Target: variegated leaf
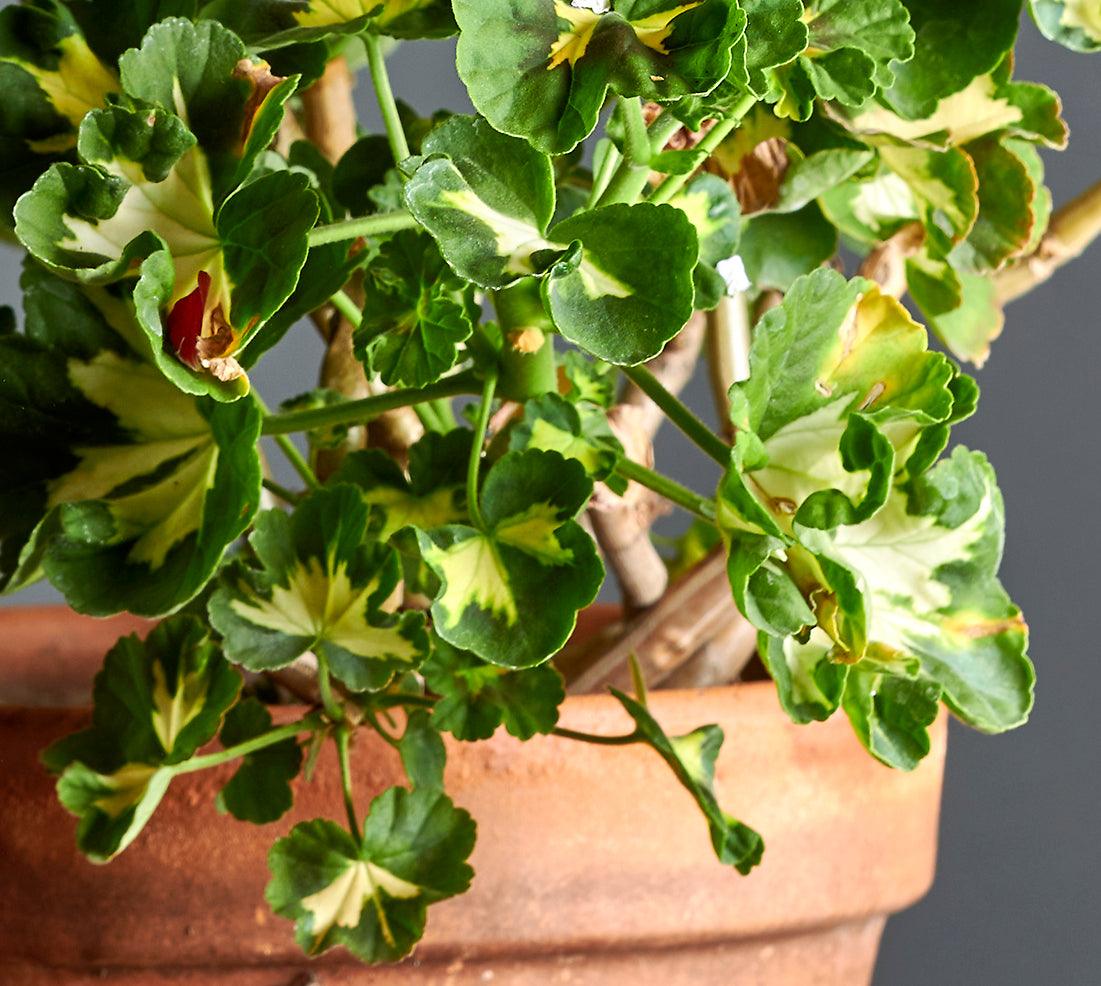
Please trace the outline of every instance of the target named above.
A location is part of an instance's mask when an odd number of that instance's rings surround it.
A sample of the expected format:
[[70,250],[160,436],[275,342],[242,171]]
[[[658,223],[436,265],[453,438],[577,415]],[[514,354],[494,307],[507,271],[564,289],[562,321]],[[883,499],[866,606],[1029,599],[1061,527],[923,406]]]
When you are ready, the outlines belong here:
[[431,609],[436,633],[448,642],[502,667],[523,668],[543,663],[563,646],[575,625],[577,611],[592,602],[603,579],[603,569],[591,539],[573,519],[591,495],[592,485],[580,463],[553,452],[530,450],[505,454],[488,472],[481,494],[481,508],[486,526],[484,530],[458,524],[417,531],[423,559],[440,579],[441,587]]
[[54,164],[16,204],[16,232],[31,254],[58,273],[85,283],[107,283],[131,276],[138,267],[137,310],[159,367],[185,391],[231,401],[247,391],[247,380],[235,356],[293,291],[307,252],[306,234],[317,218],[318,202],[304,175],[275,171],[241,186],[259,152],[271,141],[297,80],[280,80],[247,59],[241,42],[215,22],[192,23],[172,18],[152,28],[141,49],[133,49],[122,58],[122,82],[127,93],[144,102],[131,109],[115,106],[90,113],[81,124],[79,149],[83,165]]
[[76,146],[78,125],[88,111],[104,107],[107,97],[120,91],[118,76],[93,52],[67,6],[55,0],[43,0],[37,4],[7,5],[0,13],[0,89],[5,94],[0,106],[0,152],[5,160],[0,186],[0,207],[7,226],[16,200],[53,161],[70,158]]
[[1095,52],[1101,49],[1101,9],[1094,0],[1030,0],[1032,12],[1038,25],[1045,36],[1075,51],[1084,52]]
[[703,726],[683,736],[669,737],[644,705],[613,689],[613,693],[634,721],[639,734],[668,764],[680,782],[696,801],[707,821],[713,847],[720,862],[733,867],[744,876],[762,861],[764,842],[759,834],[724,811],[719,804],[714,792],[715,764],[724,738],[723,731],[716,725]]
[[446,260],[461,276],[487,288],[503,288],[531,274],[543,276],[543,301],[561,335],[608,362],[633,364],[654,356],[684,325],[691,313],[694,294],[692,275],[698,251],[695,231],[682,211],[666,205],[613,205],[566,219],[547,230],[556,205],[551,160],[518,139],[498,134],[482,119],[455,116],[428,135],[423,148],[427,156],[404,190],[407,204],[420,223],[435,237]]
[[223,637],[228,658],[253,671],[282,668],[309,650],[314,652],[345,685],[356,691],[382,689],[396,672],[416,669],[427,654],[427,639],[421,614],[410,612],[395,614],[394,592],[401,578],[397,553],[382,543],[366,540],[367,508],[356,489],[343,484],[315,493],[298,505],[293,515],[271,510],[258,516],[250,541],[258,566],[240,563],[228,568],[208,607],[211,623]]
[[103,862],[125,849],[141,831],[167,789],[172,773],[169,768],[186,760],[216,735],[224,713],[236,701],[241,685],[241,676],[227,665],[209,639],[204,626],[194,617],[175,617],[160,624],[143,643],[134,635],[122,638],[108,654],[95,682],[93,723],[90,729],[58,741],[43,754],[48,767],[61,775],[57,787],[61,803],[80,818],[77,836],[79,848],[94,861]]
[[214,0],[203,7],[203,16],[221,21],[260,51],[295,44],[330,39],[339,40],[340,36],[368,32],[398,38],[440,38],[455,33],[456,25],[448,0]]
[[308,954],[317,954],[340,944],[365,963],[394,962],[408,953],[423,934],[428,904],[465,892],[474,873],[466,862],[475,843],[475,822],[440,792],[423,787],[412,791],[391,787],[372,802],[360,840],[329,820],[302,822],[274,845],[268,857],[272,878],[265,893],[274,912],[295,921],[296,940]]
[[0,383],[0,397],[7,409],[1,427],[10,462],[0,487],[3,576],[12,589],[44,572],[77,610],[101,615],[126,610],[147,615],[169,613],[197,593],[216,569],[227,546],[246,529],[259,505],[261,471],[257,451],[261,414],[250,399],[229,405],[183,394],[150,363],[149,347],[128,295],[61,281],[32,263],[23,274],[26,334],[0,335],[0,360],[7,369]]
[[[665,102],[694,94],[707,94],[726,78],[732,67],[732,49],[743,34],[746,17],[735,0],[610,0],[606,3],[572,2],[565,0],[454,0],[455,17],[461,30],[457,58],[459,72],[477,109],[500,131],[525,138],[542,151],[557,154],[568,152],[593,131],[609,89],[623,95]],[[514,81],[509,87],[499,84],[504,77]]]

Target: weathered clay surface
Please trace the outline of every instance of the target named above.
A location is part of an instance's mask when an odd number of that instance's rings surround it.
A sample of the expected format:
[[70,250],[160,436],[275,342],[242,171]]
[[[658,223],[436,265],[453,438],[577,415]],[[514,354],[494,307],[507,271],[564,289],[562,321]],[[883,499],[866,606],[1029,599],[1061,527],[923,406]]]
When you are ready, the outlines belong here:
[[[700,813],[656,755],[642,747],[603,748],[547,737],[522,745],[502,733],[487,743],[449,746],[448,792],[480,822],[472,891],[430,910],[427,937],[412,960],[391,970],[361,970],[339,954],[309,964],[298,954],[288,923],[270,913],[263,901],[267,847],[297,821],[321,815],[342,817],[337,771],[327,753],[313,783],[299,782],[293,814],[259,830],[217,814],[212,800],[228,772],[180,778],[139,840],[112,865],[94,868],[73,846],[74,821],[55,802],[51,780],[36,763],[43,745],[87,721],[86,710],[0,709],[0,956],[0,981],[37,986],[110,981],[126,986],[228,982],[242,986],[305,986],[310,970],[322,986],[564,983],[655,986],[858,986],[869,981],[883,917],[922,896],[932,879],[945,735],[944,721],[935,729],[933,754],[909,776],[881,768],[860,749],[843,719],[801,728],[783,716],[770,685],[763,683],[703,691],[654,693],[653,712],[672,733],[717,721],[728,735],[717,773],[723,806],[761,830],[767,845],[764,863],[746,879],[715,862]],[[365,737],[354,753],[363,811],[371,795],[403,779],[392,750]],[[589,695],[567,701],[562,724],[591,732],[621,733],[628,721],[611,699]],[[19,667],[0,614],[5,679]]]

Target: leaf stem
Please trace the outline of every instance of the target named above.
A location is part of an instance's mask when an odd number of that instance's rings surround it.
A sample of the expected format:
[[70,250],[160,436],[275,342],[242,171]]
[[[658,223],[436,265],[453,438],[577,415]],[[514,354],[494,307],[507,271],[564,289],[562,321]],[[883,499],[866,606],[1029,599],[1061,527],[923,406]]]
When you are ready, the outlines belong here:
[[624,478],[637,482],[698,517],[710,523],[715,523],[717,512],[714,501],[706,499],[674,480],[629,459],[623,457],[616,466],[616,471]]
[[359,326],[363,316],[361,309],[345,291],[339,290],[330,297],[330,303],[354,328]]
[[[717,123],[697,145],[697,149],[709,156],[740,123],[743,118],[758,100],[751,94],[746,94],[732,109],[728,115]],[[692,177],[694,173],[669,175],[651,194],[649,201],[659,204],[669,202]]]
[[357,844],[361,842],[362,836],[356,814],[352,785],[349,743],[351,730],[344,724],[336,730],[334,738],[337,749],[344,804],[350,831]]
[[600,154],[597,166],[594,172],[592,188],[585,207],[587,211],[594,208],[607,188],[617,167],[622,159],[618,150],[609,138],[603,138],[602,142],[605,146],[597,153]]
[[472,371],[466,371],[442,379],[423,388],[395,389],[382,394],[334,405],[270,415],[264,421],[262,433],[266,435],[284,435],[289,433],[347,424],[360,424],[387,411],[445,398],[478,392],[478,379]]
[[289,505],[295,505],[301,500],[302,496],[274,481],[265,477],[262,481],[263,487]]
[[[275,443],[298,475],[310,490],[320,489],[320,483],[312,468],[289,437],[284,434],[276,434],[274,438]],[[269,409],[257,392],[253,391],[253,397],[257,405],[263,413],[266,421],[271,416]],[[293,503],[295,500],[287,500]]]
[[639,99],[635,97],[629,100],[621,100],[627,133],[626,153],[607,188],[601,195],[598,204],[602,206],[619,202],[631,204],[638,200],[651,174],[651,158],[660,151],[680,124],[672,114],[666,110],[652,122],[646,130]]
[[306,732],[314,732],[323,726],[320,716],[314,712],[292,723],[285,725],[226,749],[202,756],[192,758],[170,768],[174,774],[180,775],[217,767]]
[[344,710],[334,695],[329,668],[326,659],[317,653],[318,667],[318,687],[322,704],[329,719],[335,723],[342,723],[346,719]]
[[309,233],[307,238],[309,246],[313,247],[363,237],[370,237],[418,227],[418,221],[406,209],[392,212],[359,217],[314,227]]
[[473,527],[485,531],[485,523],[479,503],[479,479],[481,460],[491,412],[494,393],[496,388],[497,376],[496,371],[490,371],[485,379],[468,467],[466,487],[468,511]]
[[703,451],[725,468],[729,463],[730,447],[710,430],[696,415],[673,394],[643,365],[622,368],[625,375],[665,413],[669,420],[697,445]]
[[557,727],[552,731],[552,735],[562,738],[599,745],[610,746],[623,746],[644,742],[644,738],[636,731],[631,733],[617,736],[608,736],[578,731],[562,727]]
[[410,156],[410,151],[393,94],[381,47],[381,37],[375,34],[367,34],[364,39],[372,83],[383,119],[395,165],[399,165]]

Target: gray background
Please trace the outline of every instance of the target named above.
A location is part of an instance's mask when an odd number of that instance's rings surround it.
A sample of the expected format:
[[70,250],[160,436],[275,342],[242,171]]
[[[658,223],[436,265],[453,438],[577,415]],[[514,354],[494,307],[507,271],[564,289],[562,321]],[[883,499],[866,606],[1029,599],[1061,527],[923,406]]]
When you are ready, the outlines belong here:
[[[1029,619],[1039,678],[1037,707],[1029,726],[1005,737],[988,738],[952,725],[937,882],[927,899],[888,925],[875,986],[1030,986],[1101,982],[1098,822],[1099,749],[1091,671],[1098,659],[1091,615],[1100,586],[1101,532],[1095,518],[1098,478],[1097,394],[1101,386],[1101,248],[1097,247],[1043,288],[1011,307],[1006,330],[979,378],[984,393],[977,418],[957,429],[957,440],[986,451],[997,469],[1008,510],[1008,546],[1002,572],[1007,587]],[[1101,57],[1075,56],[1045,41],[1030,23],[1023,24],[1017,77],[1048,83],[1062,94],[1072,133],[1072,151],[1045,155],[1057,206],[1101,177]],[[404,45],[391,59],[394,89],[420,109],[469,107],[444,43]],[[270,405],[310,387],[321,351],[311,328],[301,325],[260,365],[253,379]],[[658,465],[701,491],[714,488],[713,467],[675,434],[661,434]],[[16,303],[19,254],[6,246],[0,254],[0,301]],[[4,604],[53,601],[49,587],[38,587]],[[369,92],[359,94],[367,128],[380,130]],[[687,397],[709,415],[706,386],[698,380]]]

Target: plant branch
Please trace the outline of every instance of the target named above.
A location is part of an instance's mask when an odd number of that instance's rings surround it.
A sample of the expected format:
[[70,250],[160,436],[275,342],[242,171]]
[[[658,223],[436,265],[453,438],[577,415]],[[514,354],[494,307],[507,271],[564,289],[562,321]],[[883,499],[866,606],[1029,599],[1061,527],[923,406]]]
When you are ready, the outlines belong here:
[[[708,156],[716,150],[719,146],[737,127],[745,115],[756,103],[756,97],[747,93],[731,111],[729,115],[715,124],[709,132],[698,143],[697,148]],[[693,176],[692,173],[668,176],[653,192],[649,200],[655,203],[665,203],[675,196]]]
[[675,425],[703,451],[725,468],[729,464],[730,447],[711,431],[698,417],[672,393],[643,365],[623,368],[624,374],[664,412],[671,422]]
[[617,464],[616,471],[625,478],[638,483],[691,513],[703,520],[714,523],[716,516],[716,507],[713,500],[706,499],[672,479],[654,471],[628,458],[621,458]]
[[279,435],[340,425],[360,424],[385,412],[443,398],[478,393],[477,378],[470,370],[441,379],[423,388],[398,389],[361,399],[334,405],[270,415],[263,422],[263,435]]
[[399,165],[410,156],[410,151],[393,94],[381,47],[381,39],[379,35],[369,33],[364,38],[372,82],[385,127],[395,165]]
[[624,156],[607,187],[600,196],[598,204],[602,206],[619,202],[634,203],[640,196],[650,178],[652,157],[662,149],[681,124],[666,110],[646,128],[640,100],[635,98],[621,100],[627,132],[627,143]]
[[645,742],[644,738],[636,731],[629,734],[614,736],[608,736],[578,731],[562,727],[556,727],[552,732],[553,736],[597,745],[612,746],[623,746]]
[[485,522],[480,508],[479,497],[479,478],[481,465],[497,379],[496,372],[491,372],[486,375],[468,466],[466,488],[468,512],[473,526],[480,530],[485,530]]
[[358,844],[362,837],[355,808],[351,772],[349,747],[350,731],[345,724],[336,730],[334,737],[337,749],[344,805],[351,834]]
[[1026,294],[1051,278],[1061,267],[1080,256],[1101,234],[1101,182],[1099,182],[1056,211],[1047,231],[1034,252],[995,275],[994,281],[998,303],[1005,305]]
[[312,713],[297,721],[280,727],[236,745],[214,753],[192,758],[169,768],[176,774],[185,774],[216,767],[240,758],[296,736],[303,732],[314,732],[323,726],[320,716],[316,713]]
[[354,328],[358,327],[362,319],[362,311],[352,298],[343,290],[339,290],[330,298],[330,302],[333,306]]
[[283,486],[275,481],[265,477],[262,481],[262,485],[264,488],[289,505],[296,505],[302,498],[301,494],[296,493]]
[[632,684],[628,661],[632,654],[636,657],[644,679],[651,686],[660,685],[733,621],[742,619],[734,604],[727,579],[725,554],[718,550],[676,581],[656,605],[621,623],[610,627],[602,634],[575,647],[568,647],[554,661],[566,679],[570,695],[603,691],[609,685],[623,689],[630,688]]
[[751,341],[750,317],[747,299],[743,292],[737,292],[732,296],[724,297],[714,311],[708,314],[707,335],[708,365],[709,377],[715,409],[729,441],[733,436],[733,427],[730,421],[729,389],[735,383],[749,378],[749,352]]
[[314,227],[308,234],[308,244],[312,247],[364,237],[369,237],[414,228],[419,225],[410,212],[399,210],[394,212],[358,217],[329,224]]
[[344,710],[336,698],[333,691],[330,673],[327,662],[323,657],[317,654],[318,664],[318,684],[321,701],[327,716],[335,723],[341,723],[346,719]]

